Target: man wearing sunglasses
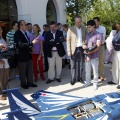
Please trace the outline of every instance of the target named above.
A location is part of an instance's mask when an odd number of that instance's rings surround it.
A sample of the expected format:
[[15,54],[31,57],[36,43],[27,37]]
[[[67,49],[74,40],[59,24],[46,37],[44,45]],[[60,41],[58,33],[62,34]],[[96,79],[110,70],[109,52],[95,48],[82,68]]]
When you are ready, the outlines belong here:
[[35,39],[30,43],[29,39],[26,32],[27,28],[26,22],[24,20],[20,20],[18,26],[19,29],[16,32],[14,36],[14,41],[16,44],[16,46],[18,50],[17,58],[17,62],[18,66],[20,79],[21,83],[21,87],[25,89],[28,89],[30,87],[37,87],[37,85],[33,84],[33,70],[32,65],[31,50],[34,43],[35,45],[38,41],[37,38]]

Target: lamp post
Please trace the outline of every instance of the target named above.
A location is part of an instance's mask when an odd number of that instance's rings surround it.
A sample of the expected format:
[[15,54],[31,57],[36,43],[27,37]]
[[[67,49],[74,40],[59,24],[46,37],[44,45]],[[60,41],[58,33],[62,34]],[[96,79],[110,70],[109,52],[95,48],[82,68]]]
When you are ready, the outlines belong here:
[[78,0],[75,0],[76,12],[76,16],[78,16],[79,9],[78,8]]

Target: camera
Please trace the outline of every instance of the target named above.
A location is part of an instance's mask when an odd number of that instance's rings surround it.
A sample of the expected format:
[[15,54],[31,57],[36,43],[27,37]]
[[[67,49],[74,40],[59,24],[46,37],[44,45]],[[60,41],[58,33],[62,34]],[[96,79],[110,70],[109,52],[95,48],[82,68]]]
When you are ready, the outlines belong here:
[[85,50],[86,54],[87,53],[94,51],[97,47],[97,45],[90,47],[86,49]]
[[[13,56],[15,55],[13,54],[18,54],[18,50],[16,48],[16,44],[14,42],[13,44],[10,44],[7,46],[7,50],[3,51],[1,49],[0,54],[0,59],[4,59],[3,58],[7,59]],[[10,47],[11,45],[15,47],[11,48]]]

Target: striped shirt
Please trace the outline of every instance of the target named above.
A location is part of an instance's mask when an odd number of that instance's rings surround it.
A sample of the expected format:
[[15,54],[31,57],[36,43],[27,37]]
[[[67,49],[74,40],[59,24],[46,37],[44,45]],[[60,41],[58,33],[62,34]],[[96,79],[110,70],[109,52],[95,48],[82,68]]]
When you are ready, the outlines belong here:
[[[6,38],[9,42],[11,44],[13,44],[14,42],[14,37],[15,31],[13,30],[11,30],[7,33]],[[13,45],[11,45],[11,46],[12,46]]]

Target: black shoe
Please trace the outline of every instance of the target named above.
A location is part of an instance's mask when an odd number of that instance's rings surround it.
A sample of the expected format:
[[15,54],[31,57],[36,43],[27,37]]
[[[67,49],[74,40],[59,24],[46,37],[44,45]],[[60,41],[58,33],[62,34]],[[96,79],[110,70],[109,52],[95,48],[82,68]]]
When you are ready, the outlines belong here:
[[24,89],[28,89],[29,87],[26,85],[22,85],[20,86]]
[[120,85],[119,86],[118,84],[117,89],[120,89]]
[[71,69],[71,65],[69,63],[69,69]]
[[112,81],[109,81],[108,84],[117,84]]
[[37,87],[37,85],[33,84],[31,85],[28,86],[30,87]]
[[61,82],[61,79],[60,78],[56,78],[57,82]]
[[81,79],[83,78],[79,78],[78,80],[79,82],[83,83],[85,82]]
[[62,68],[65,68],[65,65],[62,65]]
[[7,95],[7,92],[2,92],[2,95]]
[[72,80],[71,83],[71,85],[74,85],[75,84],[75,80]]
[[55,80],[51,80],[49,78],[46,82],[46,84],[48,84],[54,81]]

